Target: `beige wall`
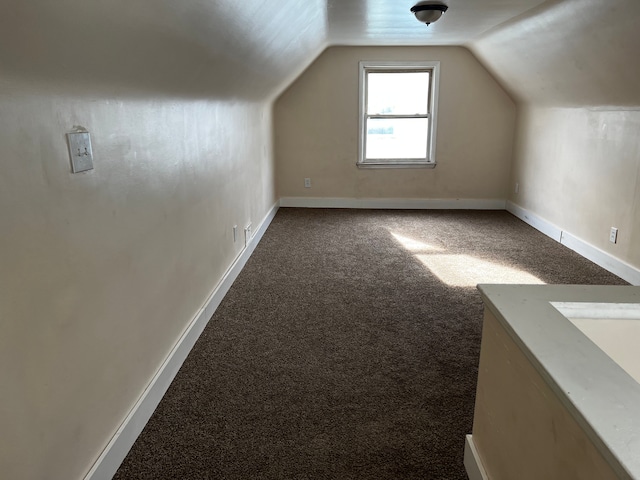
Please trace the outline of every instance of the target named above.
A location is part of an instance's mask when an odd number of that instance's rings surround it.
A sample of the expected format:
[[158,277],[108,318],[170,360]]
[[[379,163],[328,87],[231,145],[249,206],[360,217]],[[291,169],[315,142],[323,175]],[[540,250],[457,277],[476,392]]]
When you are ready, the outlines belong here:
[[[0,89],[0,329],[0,477],[10,479],[80,479],[94,462],[179,337],[243,247],[241,241],[233,243],[232,226],[252,221],[255,228],[275,201],[272,158],[270,105],[266,104],[166,98],[79,96],[68,93],[52,94],[4,80]],[[75,124],[88,128],[92,136],[95,170],[71,175],[65,135]]]
[[[512,183],[520,182],[519,194],[512,194],[511,200],[598,248],[640,269],[640,157],[640,112],[636,110],[594,108],[590,109],[546,108],[533,108],[524,106],[520,108]],[[609,231],[612,226],[619,228],[617,245],[609,242]]]
[[[64,8],[44,0],[9,0],[0,21],[0,473],[3,478],[73,479],[84,476],[185,328],[242,248],[233,242],[231,228],[252,221],[255,228],[277,198],[274,183],[277,172],[279,196],[427,198],[505,198],[517,180],[522,192],[511,199],[617,256],[640,267],[639,234],[638,109],[610,110],[521,108],[513,176],[510,180],[515,111],[513,102],[468,50],[458,47],[335,47],[329,49],[280,96],[272,113],[268,101],[326,42],[326,2],[314,0],[305,12],[298,12],[295,0],[281,0],[277,16],[254,16],[261,0],[249,0],[241,10],[233,0],[182,2],[158,1],[151,10],[146,3],[120,1],[107,5],[68,0]],[[639,105],[634,58],[636,0],[568,0],[496,32],[473,45],[474,50],[520,98],[551,105]],[[356,167],[358,136],[358,60],[440,60],[442,68],[435,170],[361,170]],[[77,124],[91,131],[96,169],[83,174],[71,175],[65,136]],[[614,247],[606,241],[610,225],[620,227],[620,243]],[[303,189],[303,177],[312,177],[313,188]],[[277,166],[273,166],[272,141],[277,149]]]
[[[633,0],[565,0],[561,2],[551,1],[495,29],[473,42],[471,49],[518,100],[518,119],[510,193],[512,201],[594,246],[636,267],[640,267],[640,184],[640,142],[637,137],[640,126],[640,91],[637,80],[640,73],[640,62],[636,61],[636,46],[640,41],[640,30],[637,26],[640,13],[640,2]],[[619,227],[619,242],[615,245],[608,241],[611,226]],[[514,182],[520,183],[520,194],[514,194]]]
[[[277,99],[274,110],[277,183],[278,195],[283,197],[402,198],[441,198],[498,199],[507,197],[514,128],[515,106],[510,98],[468,50],[460,47],[333,47],[328,49]],[[439,108],[436,151],[437,167],[433,169],[357,169],[356,164],[358,153],[358,63],[362,60],[437,60],[441,61]],[[304,177],[312,178],[312,189],[304,189]]]
[[[247,0],[239,10],[236,0],[175,2],[170,0],[93,2],[67,0],[62,4],[45,0],[5,0],[0,21],[0,473],[2,479],[78,479],[85,475],[187,326],[242,249],[243,235],[233,244],[232,225],[242,228],[251,220],[255,229],[275,202],[271,105],[269,101],[326,41],[326,6],[324,0],[311,0],[302,13],[294,0],[280,0],[277,15],[254,15],[264,4],[263,0]],[[77,124],[91,131],[96,169],[87,173],[71,175],[65,135]]]
[[511,336],[489,310],[485,308],[473,427],[473,440],[482,464],[489,478],[497,480],[603,480],[620,478],[602,455],[593,442],[561,400],[539,373]]

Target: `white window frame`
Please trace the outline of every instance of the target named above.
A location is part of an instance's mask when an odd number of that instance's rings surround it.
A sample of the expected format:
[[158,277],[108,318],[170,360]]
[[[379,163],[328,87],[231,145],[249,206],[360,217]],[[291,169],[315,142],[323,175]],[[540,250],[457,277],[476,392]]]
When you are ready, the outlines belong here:
[[[358,168],[434,168],[437,164],[435,159],[439,84],[440,61],[419,61],[415,62],[405,61],[359,61],[359,157],[357,163]],[[380,118],[380,115],[366,115],[367,93],[367,72],[402,72],[421,71],[430,70],[429,110],[426,115],[407,116],[403,115],[398,118],[429,118],[429,132],[427,132],[427,157],[418,159],[366,159],[366,118]]]

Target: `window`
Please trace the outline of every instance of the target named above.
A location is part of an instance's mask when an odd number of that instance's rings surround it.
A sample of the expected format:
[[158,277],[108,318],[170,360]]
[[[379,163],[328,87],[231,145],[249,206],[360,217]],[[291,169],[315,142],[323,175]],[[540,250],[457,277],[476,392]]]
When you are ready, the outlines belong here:
[[439,62],[360,62],[360,148],[358,166],[373,168],[402,168],[411,167],[434,168],[436,164],[435,155],[436,122],[439,72]]

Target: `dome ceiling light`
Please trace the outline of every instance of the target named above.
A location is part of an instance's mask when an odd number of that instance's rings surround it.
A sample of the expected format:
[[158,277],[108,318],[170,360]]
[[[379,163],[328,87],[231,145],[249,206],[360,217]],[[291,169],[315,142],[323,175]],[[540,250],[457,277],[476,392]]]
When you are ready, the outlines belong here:
[[448,6],[442,3],[427,0],[419,2],[409,10],[415,15],[417,20],[428,25],[438,20],[442,15],[442,14],[448,10]]

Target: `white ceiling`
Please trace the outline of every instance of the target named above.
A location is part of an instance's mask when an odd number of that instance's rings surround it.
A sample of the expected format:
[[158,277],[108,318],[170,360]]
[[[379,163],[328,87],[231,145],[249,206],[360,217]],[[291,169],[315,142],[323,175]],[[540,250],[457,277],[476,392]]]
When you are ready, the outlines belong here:
[[417,21],[409,10],[418,0],[327,0],[328,40],[329,44],[349,45],[466,45],[485,32],[543,3],[545,0],[443,0],[450,8],[437,22],[427,26]]
[[306,0],[304,9],[299,8],[300,0],[230,0],[111,0],[107,1],[67,0],[0,0],[0,96],[4,78],[37,83],[38,88],[113,95],[158,96],[163,95],[228,99],[243,98],[262,100],[268,97],[293,73],[308,64],[326,45],[326,0]]
[[529,104],[564,107],[638,107],[640,103],[640,63],[637,52],[640,41],[640,0],[442,0],[450,7],[441,19],[427,27],[416,20],[409,10],[418,0],[327,0],[327,28],[329,45],[461,45],[469,48],[517,101]]
[[439,21],[427,27],[416,20],[410,9],[418,0],[245,0],[111,0],[104,2],[81,0],[0,0],[0,96],[4,81],[35,82],[43,89],[103,92],[109,95],[129,94],[155,96],[163,95],[205,98],[263,100],[273,98],[293,81],[328,45],[462,45],[468,47],[518,100],[536,104],[569,105],[640,105],[640,89],[637,82],[640,72],[636,51],[640,41],[640,0],[443,0],[450,8]]
[[496,29],[471,44],[470,49],[493,73],[517,100],[530,104],[574,107],[581,106],[640,107],[640,64],[638,53],[640,42],[640,0],[562,0],[525,14],[515,22],[511,22]]

